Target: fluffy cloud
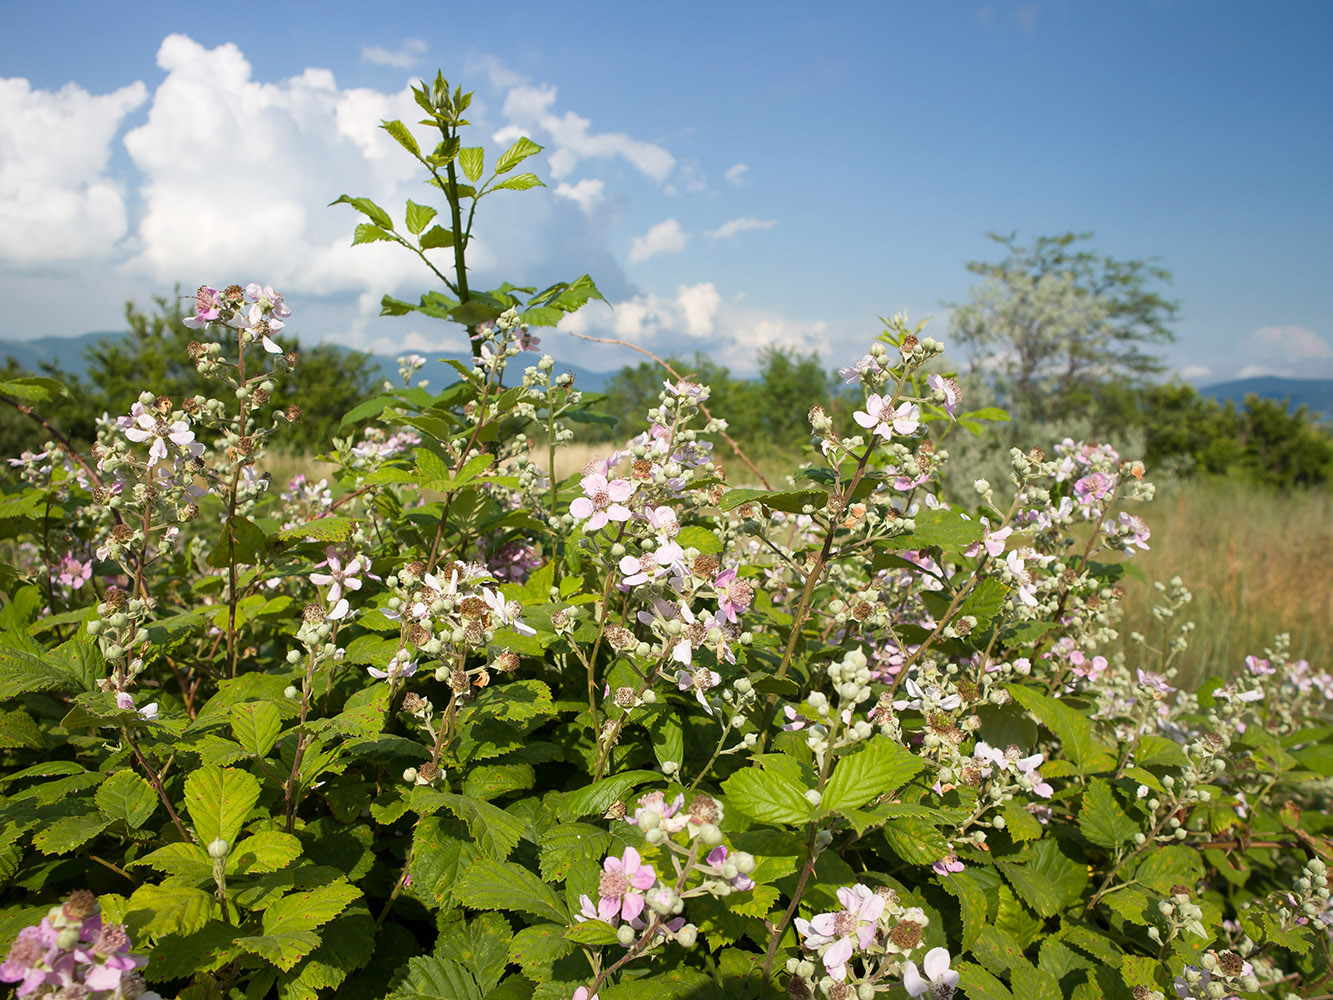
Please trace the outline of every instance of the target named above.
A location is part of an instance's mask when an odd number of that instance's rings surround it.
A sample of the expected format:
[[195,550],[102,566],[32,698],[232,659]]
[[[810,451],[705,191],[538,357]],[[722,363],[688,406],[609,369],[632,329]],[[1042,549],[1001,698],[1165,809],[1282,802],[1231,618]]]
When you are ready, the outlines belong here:
[[214,281],[260,279],[292,292],[322,295],[360,290],[389,291],[420,275],[420,263],[388,243],[351,248],[349,236],[356,220],[351,209],[325,207],[339,193],[370,196],[396,213],[416,172],[415,165],[376,124],[383,118],[414,119],[410,89],[389,95],[370,90],[340,90],[331,72],[316,68],[279,83],[256,83],[243,53],[231,43],[209,50],[184,35],[170,35],[158,50],[158,64],[167,74],[155,94],[147,122],[126,135],[125,146],[143,176],[139,250],[129,263],[129,271],[160,281]]
[[126,116],[146,101],[147,89],[140,81],[105,95],[93,95],[72,83],[56,91],[33,90],[26,79],[0,79],[0,199],[0,257],[7,265],[25,268],[107,254],[126,235],[128,217],[124,189],[106,174],[112,141]]
[[[818,351],[825,360],[833,357],[834,340],[825,321],[800,322],[770,310],[747,308],[735,303],[724,303],[713,282],[706,282],[679,286],[673,298],[642,294],[610,305],[592,304],[561,322],[560,328],[569,333],[608,336],[662,353],[691,351],[695,345],[705,346],[709,356],[743,375],[753,374],[758,368],[758,354],[766,347],[780,347],[804,353]],[[594,359],[583,360],[593,368],[611,367],[603,354]]]
[[1251,338],[1254,347],[1267,354],[1284,360],[1295,361],[1319,360],[1333,358],[1333,345],[1310,329],[1297,325],[1282,326],[1264,326],[1255,331]]
[[361,51],[362,62],[399,69],[409,69],[418,63],[427,50],[427,44],[423,39],[410,38],[405,40],[397,51],[391,51],[379,46],[364,46]]
[[644,236],[633,238],[628,258],[631,263],[640,263],[659,253],[680,252],[689,238],[681,229],[676,219],[669,218],[651,227]]
[[752,217],[744,217],[726,221],[719,228],[708,233],[710,237],[717,239],[730,238],[742,232],[752,230],[762,230],[771,229],[777,224],[777,220],[765,220]]
[[1210,377],[1213,373],[1211,368],[1207,365],[1195,364],[1190,364],[1181,369],[1180,374],[1183,379],[1190,381],[1198,380]]
[[727,170],[724,175],[727,181],[736,186],[742,186],[747,182],[750,169],[748,165],[744,163],[736,163]]
[[585,214],[590,213],[604,198],[604,182],[600,179],[593,179],[589,178],[570,184],[562,182],[557,185],[554,190],[555,195],[574,201]]
[[663,147],[619,133],[596,133],[591,131],[591,122],[569,110],[558,116],[553,110],[557,94],[556,87],[549,85],[534,86],[525,83],[510,88],[503,103],[503,114],[511,123],[494,134],[494,141],[505,145],[524,135],[549,144],[548,162],[551,173],[556,179],[567,177],[583,159],[622,158],[654,181],[661,183],[670,175],[675,165],[675,158]]

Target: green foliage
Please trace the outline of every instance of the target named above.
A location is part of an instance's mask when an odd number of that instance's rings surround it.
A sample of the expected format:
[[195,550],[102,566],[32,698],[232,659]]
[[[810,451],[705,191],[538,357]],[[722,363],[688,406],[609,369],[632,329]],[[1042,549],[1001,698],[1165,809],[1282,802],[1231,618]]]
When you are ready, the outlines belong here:
[[[415,309],[477,327],[480,363],[437,394],[407,383],[339,414],[324,485],[266,491],[251,467],[290,429],[255,390],[291,376],[235,294],[199,302],[227,346],[160,380],[202,378],[208,407],[145,396],[137,432],[102,427],[95,456],[31,458],[6,487],[0,596],[0,946],[44,918],[61,927],[35,978],[90,964],[93,891],[103,922],[124,925],[152,989],[192,1000],[370,997],[496,1000],[828,996],[950,992],[956,974],[967,997],[1112,998],[1171,990],[1266,997],[1319,995],[1326,977],[1333,677],[1276,642],[1238,678],[1179,692],[1171,660],[1192,630],[1176,624],[1167,652],[1104,658],[1137,528],[1117,515],[1153,494],[1139,464],[1092,442],[1010,456],[1011,481],[972,489],[979,504],[940,504],[940,454],[960,423],[980,432],[998,416],[982,406],[950,418],[923,377],[940,348],[895,319],[875,345],[867,386],[908,426],[856,438],[847,411],[878,408],[859,394],[807,426],[808,405],[833,387],[814,360],[769,352],[760,383],[718,383],[748,433],[820,438],[787,489],[727,487],[708,448],[697,394],[674,382],[650,398],[666,434],[637,443],[633,463],[554,482],[531,459],[535,438],[555,446],[606,415],[546,362],[504,384],[526,322],[543,323],[597,295],[592,282],[468,292],[461,203],[529,183],[517,166],[540,149],[524,139],[497,157],[458,139],[470,97],[439,78],[414,92],[441,141],[427,150],[401,122],[384,127],[425,168],[451,216],[410,201],[404,235],[386,210],[364,198],[339,198],[363,217],[354,237],[453,253],[457,269]],[[1274,450],[1293,417],[1254,404],[1255,451]],[[57,410],[66,397],[47,381],[10,379],[10,393]],[[1073,256],[1081,271],[1132,289],[1141,272]],[[1102,321],[1128,331],[1156,306],[1143,299]],[[1162,589],[1164,628],[1189,597],[1177,586]],[[37,960],[17,947],[6,968]]]

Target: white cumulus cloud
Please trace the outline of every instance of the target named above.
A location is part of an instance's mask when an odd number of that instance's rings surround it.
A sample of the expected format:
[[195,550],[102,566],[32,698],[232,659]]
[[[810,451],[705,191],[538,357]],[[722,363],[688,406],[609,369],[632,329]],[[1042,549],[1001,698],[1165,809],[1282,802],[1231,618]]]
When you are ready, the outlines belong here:
[[503,104],[503,114],[510,122],[494,134],[494,141],[503,144],[525,135],[548,144],[548,162],[551,173],[556,179],[567,177],[583,159],[622,158],[654,181],[661,183],[670,175],[675,166],[675,159],[669,151],[659,145],[630,137],[624,133],[600,133],[591,131],[591,121],[569,110],[559,115],[554,110],[557,94],[555,86],[520,84],[509,89]]
[[604,180],[588,178],[579,181],[573,184],[562,182],[557,185],[554,190],[555,195],[574,201],[585,214],[589,213],[604,199]]
[[163,40],[157,60],[167,76],[155,93],[147,122],[127,135],[124,144],[143,176],[139,250],[128,269],[159,281],[211,282],[258,280],[295,292],[319,295],[361,290],[389,291],[420,275],[420,265],[392,244],[349,246],[353,224],[364,220],[345,207],[326,207],[340,193],[369,196],[396,215],[416,173],[415,164],[377,124],[383,118],[415,119],[410,89],[394,94],[338,87],[331,71],[316,68],[275,84],[253,81],[250,65],[236,45],[225,44],[210,50],[179,33]]
[[127,233],[128,219],[124,188],[107,174],[111,145],[126,116],[146,101],[148,90],[140,81],[105,95],[94,95],[72,83],[56,91],[34,90],[25,78],[0,79],[0,192],[0,261],[22,268],[107,254]]
[[1180,374],[1183,379],[1192,381],[1210,377],[1213,373],[1210,366],[1199,364],[1190,364],[1181,369]]
[[1251,339],[1254,346],[1267,353],[1286,360],[1297,361],[1333,358],[1333,346],[1325,339],[1307,327],[1296,325],[1266,326],[1256,330]]
[[646,234],[632,240],[629,258],[630,263],[640,263],[659,253],[676,252],[682,250],[688,238],[675,218],[670,218],[652,226]]
[[738,187],[744,185],[748,180],[747,176],[750,170],[747,164],[740,162],[728,168],[724,175],[727,181]]
[[363,46],[361,53],[361,60],[366,63],[400,69],[409,69],[418,63],[427,50],[427,44],[424,40],[416,38],[407,38],[395,52],[379,46]]
[[709,236],[715,239],[729,238],[746,231],[753,230],[765,230],[773,228],[777,224],[777,220],[770,219],[766,220],[752,217],[741,217],[724,222],[718,229],[708,232]]

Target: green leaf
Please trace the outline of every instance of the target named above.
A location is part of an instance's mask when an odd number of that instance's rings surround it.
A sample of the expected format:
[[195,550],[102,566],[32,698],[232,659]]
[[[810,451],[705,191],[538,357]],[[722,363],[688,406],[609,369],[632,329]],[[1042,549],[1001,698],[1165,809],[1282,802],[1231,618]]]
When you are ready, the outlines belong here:
[[1134,761],[1141,767],[1156,765],[1184,767],[1190,765],[1190,760],[1179,745],[1174,740],[1154,735],[1144,735],[1139,737],[1134,749]]
[[1017,701],[1060,738],[1064,752],[1083,774],[1099,773],[1115,768],[1116,761],[1110,747],[1095,738],[1090,720],[1066,703],[1019,684],[1010,684],[1005,687]]
[[747,768],[737,772],[722,783],[728,804],[756,821],[780,825],[800,824],[809,821],[815,809],[805,796],[805,790],[787,778],[770,770]]
[[406,223],[410,233],[414,235],[420,234],[425,227],[437,214],[437,210],[430,206],[420,205],[408,199],[406,206]]
[[420,149],[416,139],[404,123],[398,120],[382,121],[380,127],[386,131],[406,149],[416,157],[421,158]]
[[805,507],[809,506],[817,510],[824,507],[828,499],[828,494],[821,490],[783,491],[769,491],[747,488],[732,488],[724,494],[718,506],[721,511],[726,512],[748,503],[757,503],[772,509],[792,513],[802,513]]
[[217,904],[209,892],[187,886],[146,884],[137,888],[128,901],[123,921],[135,943],[141,945],[167,934],[189,935],[203,928],[210,919],[219,915]]
[[700,525],[688,525],[680,529],[676,539],[681,548],[697,548],[701,554],[718,555],[724,550],[721,542],[713,531]]
[[339,880],[330,884],[307,890],[288,894],[264,910],[262,924],[265,936],[315,930],[338,915],[352,902],[362,895],[361,890],[343,880]]
[[561,923],[568,921],[568,915],[563,904],[552,889],[533,873],[519,865],[481,857],[464,872],[455,887],[454,894],[458,901],[475,909],[494,910],[514,910]]
[[576,819],[595,814],[602,815],[616,800],[624,800],[632,789],[647,782],[661,779],[656,771],[636,770],[624,772],[561,795],[555,809],[562,819]]
[[1169,845],[1153,849],[1143,860],[1134,873],[1134,880],[1165,896],[1175,884],[1181,884],[1192,887],[1204,876],[1203,866],[1195,849],[1181,845]]
[[540,858],[539,865],[542,877],[549,883],[564,880],[571,870],[580,865],[597,866],[604,855],[609,851],[612,841],[612,835],[602,828],[579,822],[556,825],[543,832],[540,842]]
[[544,147],[525,137],[521,137],[498,158],[495,168],[495,174],[503,174],[508,172],[528,157],[542,151]]
[[579,944],[598,946],[616,944],[618,939],[616,929],[603,921],[590,919],[577,922],[569,927],[565,932],[565,937],[569,940]]
[[294,835],[267,829],[247,837],[232,847],[227,857],[227,871],[229,875],[247,875],[271,873],[284,868],[303,854],[301,842]]
[[51,821],[33,836],[33,845],[41,852],[48,855],[69,853],[97,836],[109,825],[110,821],[101,815],[93,813],[76,815],[63,816]]
[[1012,800],[1004,804],[1001,811],[1006,823],[1006,828],[1011,838],[1017,842],[1041,839],[1045,830],[1041,823],[1017,800]]
[[236,939],[236,944],[247,951],[265,958],[283,971],[290,971],[299,961],[318,947],[321,941],[320,935],[311,930],[297,930],[278,934],[265,934],[261,936],[244,936]]
[[193,772],[186,780],[185,788],[186,809],[195,828],[196,836],[202,844],[207,845],[218,839],[233,844],[241,828],[259,798],[260,781],[247,772],[231,768],[225,769],[213,766],[205,766]]
[[182,877],[198,881],[211,878],[212,870],[211,860],[203,848],[196,844],[191,843],[175,842],[167,845],[133,862],[132,866],[147,866],[170,875]]
[[963,962],[954,967],[960,974],[959,986],[968,1000],[1015,1000],[1013,996],[1001,981],[980,966],[970,962]]
[[508,962],[508,947],[514,933],[506,919],[497,913],[488,912],[441,927],[441,934],[437,940],[435,952],[436,957],[454,961],[464,966],[472,975],[483,993],[488,997],[505,972]]
[[546,186],[534,173],[523,173],[512,176],[492,185],[489,190],[513,190],[522,191],[538,186]]
[[334,205],[342,203],[348,204],[369,218],[377,226],[386,230],[394,229],[390,216],[372,200],[368,198],[343,195],[329,204]]
[[980,580],[963,602],[958,611],[958,617],[971,616],[977,618],[977,627],[984,628],[1003,608],[1010,588],[994,578],[987,577]]
[[[344,542],[351,537],[357,523],[354,519],[336,516],[316,518],[274,533],[271,538],[279,541],[286,542],[302,539],[327,544],[335,544]],[[357,407],[343,418],[343,423],[354,422],[362,417],[356,413],[363,407]]]
[[393,234],[370,223],[359,223],[355,228],[352,246],[368,243],[384,241],[393,241],[395,238]]
[[828,811],[857,808],[882,794],[888,794],[907,782],[925,766],[925,762],[904,748],[885,737],[877,737],[866,743],[863,748],[839,759],[825,788],[821,808]]
[[95,796],[98,807],[109,820],[123,822],[132,829],[142,826],[153,813],[158,805],[158,796],[147,781],[132,771],[125,769],[116,772],[98,787]]
[[453,247],[455,238],[453,232],[436,224],[419,237],[419,244],[422,250]]
[[459,150],[458,157],[459,164],[467,178],[475,184],[480,178],[484,169],[484,149],[480,147],[467,147]]
[[231,724],[233,735],[238,743],[250,754],[263,758],[270,752],[282,729],[282,714],[276,706],[267,702],[247,702],[231,706]]
[[472,977],[463,966],[456,962],[433,956],[421,956],[410,959],[406,979],[395,991],[388,995],[388,1000],[482,1000],[482,993]]
[[58,666],[34,654],[6,645],[0,645],[0,699],[11,698],[24,693],[55,690],[70,691],[78,690],[80,686],[76,678]]
[[896,537],[890,542],[893,549],[904,549],[928,547],[938,547],[946,550],[959,551],[982,539],[983,526],[977,521],[966,518],[960,511],[953,509],[936,508],[920,510],[914,518],[915,529],[908,534]]
[[525,762],[517,763],[485,764],[473,767],[466,776],[464,783],[464,795],[484,801],[488,801],[516,791],[522,791],[532,788],[535,783],[535,773],[532,765]]
[[1137,824],[1129,818],[1116,800],[1112,787],[1108,781],[1099,779],[1092,782],[1085,791],[1078,817],[1079,829],[1089,841],[1101,847],[1111,849],[1130,840],[1138,830]]
[[418,786],[410,795],[411,807],[417,811],[432,812],[441,807],[447,808],[467,824],[469,832],[482,850],[493,859],[502,860],[512,852],[524,830],[523,822],[497,806],[479,799]]
[[917,865],[932,865],[950,852],[949,846],[940,833],[929,820],[914,816],[907,816],[891,820],[883,829],[883,834],[890,848],[906,862]]
[[940,879],[941,886],[959,901],[962,921],[962,945],[964,951],[970,951],[986,923],[989,912],[989,905],[981,877],[974,870],[968,869]]
[[58,381],[49,377],[33,376],[22,376],[0,382],[0,395],[8,396],[26,403],[41,403],[50,402],[57,398],[68,394],[66,387]]
[[565,937],[566,928],[560,924],[542,923],[519,930],[510,943],[508,953],[510,961],[524,968],[547,966],[573,951],[576,945]]
[[255,564],[259,554],[264,551],[267,541],[265,533],[252,521],[238,514],[222,526],[217,543],[207,559],[207,566],[219,569],[228,567],[233,553],[237,564]]
[[1044,839],[1036,843],[1023,855],[1029,859],[1026,864],[1003,859],[996,862],[1017,895],[1040,915],[1047,917],[1052,916],[1079,900],[1090,879],[1088,868],[1066,856],[1055,839]]

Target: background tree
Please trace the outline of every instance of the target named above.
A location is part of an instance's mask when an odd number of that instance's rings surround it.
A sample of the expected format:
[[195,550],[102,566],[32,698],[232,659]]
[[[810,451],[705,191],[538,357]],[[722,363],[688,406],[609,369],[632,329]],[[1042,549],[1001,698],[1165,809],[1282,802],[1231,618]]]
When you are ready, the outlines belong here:
[[1008,251],[1000,262],[972,261],[966,267],[984,279],[953,313],[951,340],[975,351],[976,364],[989,367],[1002,397],[1019,415],[1044,418],[1076,407],[1087,410],[1102,383],[1120,381],[1139,386],[1147,376],[1164,371],[1164,361],[1149,348],[1175,339],[1170,327],[1179,307],[1156,289],[1170,281],[1170,271],[1149,260],[1120,260],[1077,245],[1093,238],[1090,232],[1038,237],[1029,247],[1018,244],[1016,235],[987,234]]
[[[96,419],[104,413],[114,416],[126,414],[141,392],[149,388],[176,401],[210,390],[187,355],[190,341],[200,339],[200,332],[185,326],[181,296],[154,298],[155,310],[144,311],[132,302],[125,304],[126,335],[101,339],[85,349],[87,372],[83,379],[55,364],[45,364],[41,373],[62,381],[70,391],[60,407],[49,415],[52,424],[80,445],[87,446],[96,436]],[[382,374],[370,355],[325,343],[306,349],[284,332],[275,339],[300,357],[292,375],[278,384],[269,410],[297,405],[303,418],[285,430],[277,441],[283,450],[306,451],[324,447],[338,428],[342,415],[370,396]],[[5,456],[16,455],[24,449],[38,450],[49,436],[40,426],[10,408],[0,412],[0,448]],[[11,358],[7,367],[10,375],[23,374]]]

